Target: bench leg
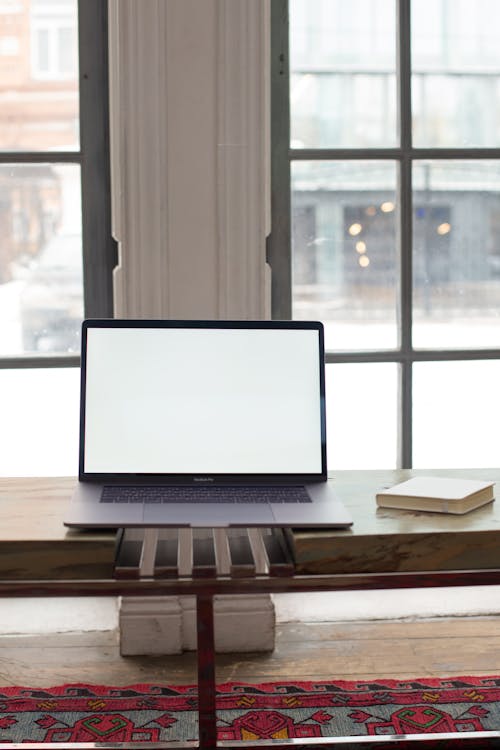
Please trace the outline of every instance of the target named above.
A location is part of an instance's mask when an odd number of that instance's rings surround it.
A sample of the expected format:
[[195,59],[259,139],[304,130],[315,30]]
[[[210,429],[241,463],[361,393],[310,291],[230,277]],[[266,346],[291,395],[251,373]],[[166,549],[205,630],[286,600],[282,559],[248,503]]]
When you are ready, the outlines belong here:
[[197,633],[198,687],[199,739],[199,746],[201,750],[211,750],[216,747],[217,740],[216,717],[216,689],[213,602],[212,595],[197,595]]

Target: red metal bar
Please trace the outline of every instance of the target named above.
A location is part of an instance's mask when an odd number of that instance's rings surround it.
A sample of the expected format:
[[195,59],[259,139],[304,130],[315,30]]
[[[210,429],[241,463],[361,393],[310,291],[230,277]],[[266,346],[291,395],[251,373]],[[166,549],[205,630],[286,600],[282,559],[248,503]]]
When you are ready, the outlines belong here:
[[163,580],[159,579],[125,580],[104,579],[88,580],[83,579],[51,580],[40,580],[0,579],[0,597],[93,596],[199,595],[204,596],[209,594],[226,595],[324,591],[361,590],[404,588],[446,587],[476,585],[500,585],[500,569],[481,570],[378,573],[326,574],[297,575],[289,577],[278,577],[258,576],[254,578],[186,579]]
[[[412,747],[416,750],[447,750],[454,748],[477,750],[485,748],[498,750],[500,746],[500,732],[490,731],[408,735],[377,735],[345,737],[321,737],[279,740],[239,741],[222,741],[216,746],[220,750],[292,750],[336,747],[340,750],[360,750],[366,746],[367,750],[371,747],[381,750],[391,750],[397,746],[398,750],[405,750]],[[85,750],[144,750],[145,746],[149,750],[195,750],[199,746],[193,741],[172,741],[156,743],[130,742],[122,743],[62,743],[0,743],[0,750]]]
[[198,695],[199,743],[200,750],[211,750],[217,746],[216,707],[215,649],[214,636],[213,598],[211,594],[197,595],[197,623]]

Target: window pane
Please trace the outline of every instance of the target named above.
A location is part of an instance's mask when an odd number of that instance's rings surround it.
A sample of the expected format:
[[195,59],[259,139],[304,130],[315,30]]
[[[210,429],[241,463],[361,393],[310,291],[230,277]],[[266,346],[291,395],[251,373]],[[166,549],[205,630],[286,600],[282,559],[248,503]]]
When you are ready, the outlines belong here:
[[53,353],[79,351],[79,329],[83,314],[82,254],[81,243],[80,177],[79,167],[71,165],[5,165],[0,167],[0,302],[0,355],[17,355],[26,352]]
[[497,347],[500,339],[500,162],[488,161],[465,161],[461,162],[417,162],[413,174],[414,200],[414,346],[424,348],[456,348]]
[[396,143],[395,4],[393,0],[290,0],[290,79],[291,147],[388,146]]
[[292,242],[293,264],[293,317],[297,319],[319,319],[325,323],[326,349],[339,350],[394,348],[397,344],[396,302],[397,298],[396,217],[396,166],[388,162],[330,162],[295,162],[292,166]]
[[500,413],[500,361],[482,361],[434,362],[417,363],[414,366],[413,387],[414,438],[413,442],[414,468],[436,468],[493,467],[498,466],[498,439],[496,418],[489,418]]
[[79,145],[78,117],[77,0],[24,0],[23,4],[13,3],[0,15],[0,51],[7,46],[9,54],[0,54],[0,150],[20,150],[37,151],[77,149]]
[[61,75],[75,75],[76,71],[76,48],[77,40],[75,28],[59,28],[57,49],[58,55],[58,68]]
[[326,371],[327,448],[329,469],[396,469],[397,451],[397,365],[393,363],[369,363],[367,364],[327,364]]
[[36,33],[33,38],[34,64],[38,72],[41,73],[48,74],[50,70],[49,39],[48,29],[44,28],[36,29]]
[[1,418],[0,441],[0,475],[7,476],[75,476],[78,471],[79,372],[79,368],[56,369],[0,370],[0,410]]
[[500,5],[497,0],[415,0],[412,4],[412,48],[413,80],[412,105],[414,129],[414,144],[418,146],[498,146],[500,141]]

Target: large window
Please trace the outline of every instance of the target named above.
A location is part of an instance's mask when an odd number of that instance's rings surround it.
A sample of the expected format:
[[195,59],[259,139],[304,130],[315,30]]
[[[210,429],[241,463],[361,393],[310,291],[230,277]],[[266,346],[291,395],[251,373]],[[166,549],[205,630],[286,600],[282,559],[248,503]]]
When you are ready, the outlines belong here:
[[496,0],[286,0],[272,0],[273,20],[272,122],[273,132],[273,229],[268,253],[273,270],[274,316],[322,320],[326,328],[329,468],[357,468],[494,466],[498,464],[494,418],[500,407],[500,217],[500,6]]
[[84,316],[112,315],[111,278],[114,249],[110,228],[110,216],[107,97],[107,3],[97,0],[0,0],[0,414],[0,474],[75,474],[77,467],[78,374],[80,322]]

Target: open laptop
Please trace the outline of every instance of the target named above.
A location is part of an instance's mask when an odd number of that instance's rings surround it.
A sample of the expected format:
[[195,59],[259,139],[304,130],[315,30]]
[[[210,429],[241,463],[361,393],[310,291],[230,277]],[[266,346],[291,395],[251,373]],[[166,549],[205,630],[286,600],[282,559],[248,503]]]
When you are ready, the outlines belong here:
[[82,336],[79,480],[64,523],[73,527],[180,526],[205,527],[246,526],[313,526],[348,527],[353,521],[327,481],[323,327],[319,322],[237,321],[183,321],[102,319],[83,321]]

